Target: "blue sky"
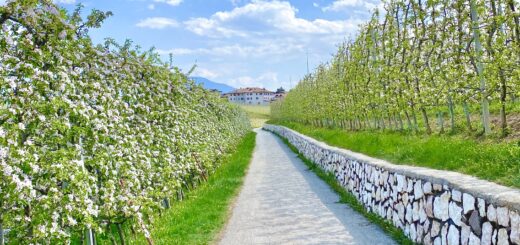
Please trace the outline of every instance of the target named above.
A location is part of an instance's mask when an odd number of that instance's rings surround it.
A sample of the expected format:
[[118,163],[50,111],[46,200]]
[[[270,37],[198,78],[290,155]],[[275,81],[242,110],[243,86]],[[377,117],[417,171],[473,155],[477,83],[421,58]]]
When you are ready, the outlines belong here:
[[346,39],[355,36],[358,26],[369,18],[374,8],[381,8],[380,0],[290,0],[286,1],[254,0],[54,0],[61,6],[71,10],[79,3],[83,3],[87,12],[93,8],[113,12],[114,16],[108,19],[101,28],[89,32],[95,42],[102,42],[105,37],[111,37],[121,42],[128,38],[145,49],[156,47],[166,60],[168,53],[173,53],[175,65],[186,71],[195,63],[198,67],[194,74],[235,87],[256,86],[272,89],[282,86],[287,88],[295,85],[306,73],[306,54],[308,49],[310,70],[320,63],[328,61],[336,49],[337,44]]

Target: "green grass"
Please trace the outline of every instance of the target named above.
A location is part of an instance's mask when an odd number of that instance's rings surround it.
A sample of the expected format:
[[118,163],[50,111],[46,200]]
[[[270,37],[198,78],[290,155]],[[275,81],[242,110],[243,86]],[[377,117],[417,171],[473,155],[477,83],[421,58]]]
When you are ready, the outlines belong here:
[[340,197],[340,203],[345,203],[364,216],[370,221],[380,227],[388,234],[399,244],[414,244],[411,240],[406,237],[402,230],[401,230],[388,221],[380,217],[376,213],[367,212],[364,206],[350,193],[346,189],[340,185],[333,174],[325,171],[298,152],[298,150],[284,138],[278,135],[282,140],[291,150],[297,154],[300,159],[304,162],[306,166],[331,187]]
[[[173,202],[170,209],[166,210],[155,217],[154,226],[151,230],[152,238],[155,244],[207,244],[211,243],[217,239],[220,232],[227,220],[230,213],[230,206],[238,193],[250,162],[255,144],[256,133],[250,131],[237,146],[235,152],[225,159],[220,167],[209,177],[207,182],[201,184],[195,189],[187,193],[184,200],[177,202]],[[147,244],[143,235],[131,235],[128,227],[124,228],[127,244]],[[100,240],[99,244],[111,244],[108,238],[99,236]],[[116,230],[114,228],[114,237],[118,238]]]
[[241,105],[240,107],[247,112],[248,116],[249,116],[252,127],[255,128],[262,127],[264,123],[270,119],[270,106],[254,105]]
[[459,172],[474,176],[508,186],[520,188],[520,143],[505,143],[483,142],[452,136],[420,136],[397,132],[367,131],[354,132],[337,129],[319,128],[301,124],[289,122],[274,121],[270,123],[286,126],[301,133],[331,145],[362,153],[374,157],[384,159],[396,164],[404,164]]

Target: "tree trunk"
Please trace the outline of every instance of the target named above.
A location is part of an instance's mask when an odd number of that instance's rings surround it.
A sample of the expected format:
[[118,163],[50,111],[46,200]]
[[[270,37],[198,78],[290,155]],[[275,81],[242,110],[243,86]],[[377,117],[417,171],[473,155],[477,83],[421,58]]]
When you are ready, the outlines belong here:
[[[24,208],[24,212],[25,216],[29,217],[33,216],[31,214],[31,207],[30,205],[26,205]],[[33,237],[33,228],[31,224],[29,224],[27,228],[27,231],[28,237]]]
[[126,244],[125,239],[124,233],[123,232],[122,227],[120,223],[117,224],[117,229],[120,240],[120,244],[123,245],[125,245]]
[[399,128],[402,132],[404,129],[404,125],[401,115],[401,113],[398,113],[397,116],[399,124]]
[[455,132],[456,125],[455,124],[455,119],[454,106],[453,101],[450,94],[450,96],[448,96],[448,104],[450,116],[450,124],[452,134],[454,132]]
[[413,122],[414,128],[413,126],[413,131],[418,132],[419,127],[418,124],[417,116],[415,111],[415,107],[412,103],[411,110],[412,108],[412,116]]
[[438,118],[439,132],[440,134],[444,133],[444,116],[442,111],[439,111],[438,114]]
[[[507,126],[506,109],[507,87],[506,76],[505,78],[504,70],[501,65],[500,67],[499,65],[499,69],[500,91],[500,100],[501,106],[500,110],[501,128],[501,136],[504,137],[507,135]],[[500,16],[503,14],[502,6],[499,4],[497,11]],[[502,24],[500,24],[499,28],[499,32],[504,35],[504,29]],[[512,9],[514,12],[514,3],[509,3],[512,4]],[[518,17],[516,17],[516,21],[518,21]],[[519,33],[515,33],[517,34],[517,39]],[[516,22],[517,26],[518,28],[518,22],[517,24]],[[517,41],[518,43],[518,38]]]
[[425,125],[425,129],[427,134],[431,134],[432,132],[429,122],[428,116],[425,108],[424,107],[420,107],[422,108],[420,109],[422,114]]
[[471,15],[473,34],[475,45],[475,59],[476,65],[477,75],[480,81],[481,100],[482,116],[482,122],[485,136],[491,133],[490,123],[489,102],[487,97],[486,82],[483,72],[484,72],[484,67],[481,59],[482,53],[482,47],[480,38],[479,21],[478,15],[475,3],[475,0],[470,0]]
[[168,198],[164,198],[163,201],[163,207],[167,209],[171,208],[170,207],[170,202]]
[[464,102],[463,105],[463,107],[466,119],[466,123],[469,130],[471,131],[473,130],[472,128],[471,121],[471,117],[469,109],[467,102]]
[[404,112],[406,117],[408,128],[409,130],[413,130],[413,128],[411,120],[408,112],[405,110]]
[[106,231],[108,235],[112,245],[117,245],[117,242],[113,234],[112,229],[111,230],[112,225],[113,224],[109,223],[108,222]]
[[500,109],[501,127],[501,136],[503,137],[507,135],[507,127],[506,108],[506,104],[507,88],[505,80],[505,76],[504,78],[503,73],[501,70],[500,80],[501,80],[500,88],[501,92],[500,101],[501,105]]
[[84,240],[86,245],[96,245],[96,242],[94,233],[92,229],[88,229],[85,231],[85,235]]
[[3,218],[1,212],[0,214],[0,245],[4,245],[5,243],[4,233],[3,224]]

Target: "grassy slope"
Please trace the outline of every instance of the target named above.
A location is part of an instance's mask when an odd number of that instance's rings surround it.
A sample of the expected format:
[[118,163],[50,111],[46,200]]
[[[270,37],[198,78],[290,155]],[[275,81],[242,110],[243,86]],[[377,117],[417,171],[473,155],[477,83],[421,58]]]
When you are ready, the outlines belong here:
[[242,105],[241,104],[241,108],[245,110],[250,118],[251,124],[253,128],[261,127],[266,121],[270,119],[270,107],[269,105],[265,106]]
[[317,165],[298,152],[299,151],[284,138],[280,137],[285,144],[288,145],[291,150],[297,154],[300,159],[304,162],[306,166],[331,187],[340,197],[340,203],[344,203],[347,204],[355,210],[360,213],[373,223],[379,226],[388,234],[399,244],[414,244],[411,240],[407,238],[405,234],[399,229],[394,226],[388,221],[378,216],[377,214],[368,212],[362,204],[358,202],[354,195],[348,192],[345,188],[341,186],[332,173],[328,173],[323,170]]
[[512,143],[487,143],[447,136],[421,136],[411,135],[395,132],[350,132],[338,129],[317,128],[305,125],[285,122],[271,122],[286,126],[306,135],[335,146],[366,154],[370,156],[384,159],[397,164],[403,164],[419,166],[437,169],[456,171],[488,180],[504,185],[520,188],[520,145]]
[[[172,203],[171,208],[165,211],[155,219],[154,226],[151,230],[152,237],[156,245],[161,244],[208,244],[215,240],[226,222],[228,218],[231,204],[234,198],[238,193],[249,164],[255,144],[256,133],[250,131],[238,145],[234,153],[224,160],[221,166],[209,177],[207,182],[202,184],[195,189],[187,193],[185,199],[182,201]],[[146,244],[146,241],[142,235],[131,236],[129,229],[125,229],[127,244]],[[102,237],[99,244],[110,244],[109,239]],[[114,237],[118,239],[117,233],[114,229]]]

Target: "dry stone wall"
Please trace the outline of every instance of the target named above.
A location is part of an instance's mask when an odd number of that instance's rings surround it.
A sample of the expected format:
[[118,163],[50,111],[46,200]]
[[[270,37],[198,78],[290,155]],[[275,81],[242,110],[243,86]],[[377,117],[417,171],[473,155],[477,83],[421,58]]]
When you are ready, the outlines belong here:
[[334,173],[336,179],[364,205],[368,211],[373,212],[388,220],[401,229],[413,241],[423,244],[468,244],[473,245],[480,244],[485,245],[520,244],[520,190],[506,187],[458,173],[410,166],[396,165],[379,159],[371,158],[361,154],[338,148],[329,146],[285,127],[273,125],[265,125],[264,129],[274,132],[285,138],[293,145],[307,158],[320,166],[324,170]]

